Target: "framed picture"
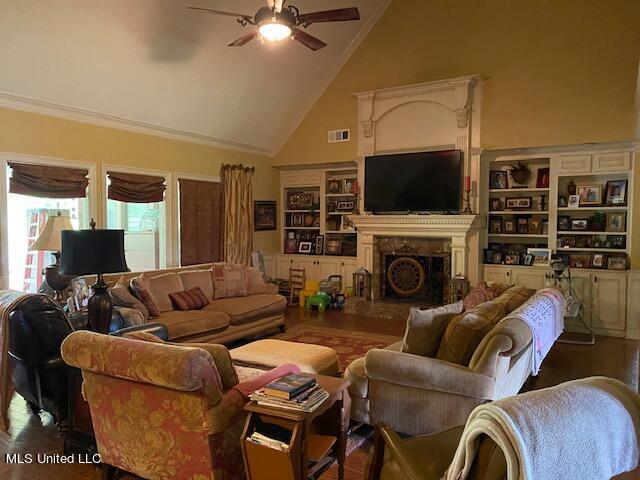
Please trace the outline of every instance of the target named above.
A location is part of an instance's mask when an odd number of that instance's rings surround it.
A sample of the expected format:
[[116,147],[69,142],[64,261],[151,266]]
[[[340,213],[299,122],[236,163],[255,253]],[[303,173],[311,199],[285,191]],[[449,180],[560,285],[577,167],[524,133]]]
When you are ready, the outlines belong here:
[[307,241],[300,241],[298,247],[298,253],[304,254],[308,254],[311,253],[312,247],[313,242]]
[[502,252],[496,251],[493,254],[493,259],[492,263],[495,264],[501,264],[502,262],[503,257]]
[[502,211],[503,209],[503,203],[501,199],[499,198],[492,198],[490,199],[489,210],[492,211]]
[[284,249],[284,253],[291,254],[298,253],[298,245],[295,236],[292,238],[287,238],[286,240]]
[[355,227],[354,223],[348,216],[344,215],[340,216],[341,220],[341,225],[340,230],[343,231],[355,231]]
[[559,238],[559,246],[562,248],[572,248],[576,246],[576,237],[574,236],[563,236]]
[[349,193],[354,194],[358,193],[355,190],[357,186],[357,179],[355,178],[348,178],[344,179],[343,193]]
[[617,235],[613,236],[609,236],[608,239],[610,241],[610,245],[607,245],[608,247],[613,248],[618,248],[618,249],[627,247],[626,246],[626,237],[621,235]]
[[591,254],[571,254],[570,257],[570,262],[569,264],[570,268],[589,268],[591,259]]
[[318,235],[315,240],[315,254],[320,256],[323,252],[324,246],[324,236],[322,235]]
[[597,206],[602,204],[602,185],[584,185],[577,187],[577,191],[579,198],[579,206]]
[[338,194],[342,193],[343,183],[341,180],[337,179],[329,179],[328,182],[327,187],[328,193],[333,194]]
[[508,172],[500,170],[501,171],[489,171],[490,176],[489,187],[491,189],[508,189]]
[[498,234],[502,233],[502,222],[499,220],[490,220],[489,231],[490,234]]
[[607,268],[611,270],[627,270],[627,258],[626,254],[609,254],[607,257]]
[[87,307],[89,299],[92,295],[92,290],[87,284],[86,278],[80,277],[76,277],[71,280],[71,285],[73,292],[73,301],[76,309],[80,310]]
[[606,218],[606,232],[624,232],[626,229],[626,214],[623,212],[613,212],[611,213],[607,213]]
[[619,180],[617,181],[607,181],[606,186],[606,205],[611,206],[622,206],[627,204],[626,196],[627,186],[628,180]]
[[558,231],[569,231],[571,228],[570,224],[571,218],[568,216],[558,216]]
[[532,202],[532,197],[512,197],[506,199],[506,209],[524,209],[531,208]]
[[528,254],[524,254],[523,259],[523,265],[528,266],[532,266],[533,264],[534,257],[532,254],[526,253]]
[[291,216],[291,226],[294,227],[302,227],[304,224],[304,214],[302,213],[292,213]]
[[355,202],[351,200],[347,201],[338,201],[336,204],[336,210],[339,211],[353,211],[355,208]]
[[578,235],[580,236],[576,236],[575,246],[578,248],[591,248],[591,237],[587,235]]
[[520,256],[516,254],[506,254],[505,257],[505,264],[508,265],[518,265],[520,262]]
[[551,251],[550,249],[540,248],[529,248],[526,253],[533,255],[533,260],[532,265],[537,266],[550,266]]
[[568,205],[567,203],[568,208],[578,208],[580,205],[580,196],[578,195],[569,195],[568,198]]
[[330,255],[342,255],[342,241],[335,239],[327,239],[325,242],[325,254]]
[[489,264],[493,263],[493,258],[494,250],[492,249],[484,249],[484,262],[485,264]]
[[566,196],[559,196],[558,199],[558,207],[560,208],[564,208],[568,206],[568,197]]
[[550,167],[538,168],[537,173],[536,188],[549,188]]
[[571,221],[571,230],[581,231],[585,231],[588,230],[588,219],[584,218],[572,218]]
[[533,217],[528,219],[528,233],[533,234],[540,234],[542,230],[542,222],[540,218],[537,218]]
[[594,253],[592,254],[591,263],[591,268],[597,269],[601,269],[606,267],[606,254],[602,253]]
[[273,230],[277,229],[277,201],[254,201],[254,231]]
[[529,234],[528,225],[529,224],[528,219],[524,218],[519,218],[517,221],[517,233],[520,234]]
[[516,232],[515,220],[504,220],[503,225],[503,227],[504,233],[508,233],[512,234]]
[[541,230],[541,234],[546,235],[548,235],[549,231],[549,224],[548,220],[544,219],[542,221]]

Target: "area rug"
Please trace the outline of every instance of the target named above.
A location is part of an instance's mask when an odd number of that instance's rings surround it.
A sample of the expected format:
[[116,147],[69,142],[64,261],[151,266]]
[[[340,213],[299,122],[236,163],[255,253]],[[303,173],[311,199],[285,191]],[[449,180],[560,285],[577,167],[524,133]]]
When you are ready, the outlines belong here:
[[384,348],[398,341],[399,337],[358,331],[340,330],[332,328],[309,325],[293,325],[286,332],[273,337],[282,340],[327,346],[335,350],[339,358],[340,370],[344,371],[349,364],[354,360],[364,356],[368,350],[375,348]]

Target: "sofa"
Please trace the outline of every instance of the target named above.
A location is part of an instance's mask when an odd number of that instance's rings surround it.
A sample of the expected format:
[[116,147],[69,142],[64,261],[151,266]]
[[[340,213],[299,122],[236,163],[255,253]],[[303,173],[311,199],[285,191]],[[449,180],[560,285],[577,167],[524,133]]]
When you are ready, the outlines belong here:
[[[284,314],[287,304],[286,299],[277,293],[277,286],[263,282],[258,269],[244,266],[215,263],[151,271],[106,275],[105,280],[109,285],[116,309],[109,330],[117,330],[134,324],[151,321],[163,324],[168,328],[169,340],[175,342],[201,342],[226,343],[239,339],[259,335],[276,328],[284,329]],[[203,308],[180,310],[170,295],[197,288],[205,295],[207,304]],[[219,295],[220,275],[216,279],[214,273],[226,269],[237,275],[236,295]],[[94,280],[90,277],[83,277],[89,286]],[[135,313],[132,321],[123,312]],[[156,311],[148,305],[150,301],[156,305]]]
[[534,291],[523,287],[509,287],[491,300],[463,310],[462,302],[427,311],[412,309],[404,340],[383,349],[372,349],[362,358],[356,360],[349,365],[344,374],[351,383],[349,390],[352,400],[351,416],[353,420],[372,425],[377,422],[384,422],[394,430],[413,436],[438,432],[463,424],[473,409],[482,403],[518,393],[532,371],[532,334],[529,326],[512,313],[526,302],[535,301]]

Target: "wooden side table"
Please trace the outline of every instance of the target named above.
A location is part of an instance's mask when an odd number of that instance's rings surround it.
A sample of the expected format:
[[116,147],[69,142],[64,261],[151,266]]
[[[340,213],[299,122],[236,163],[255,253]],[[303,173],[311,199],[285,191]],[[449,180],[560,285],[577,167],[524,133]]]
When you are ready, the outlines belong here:
[[[351,401],[348,392],[349,381],[341,378],[316,375],[318,385],[329,393],[329,398],[313,412],[301,412],[273,407],[261,406],[252,401],[245,408],[249,413],[241,439],[241,444],[247,479],[252,480],[304,480],[318,477],[336,461],[338,465],[338,478],[342,480],[344,476],[344,467]],[[266,432],[275,427],[287,432],[289,449],[285,452],[254,443],[249,438],[255,431]],[[326,455],[316,461],[309,461],[309,455],[314,446],[334,439]]]

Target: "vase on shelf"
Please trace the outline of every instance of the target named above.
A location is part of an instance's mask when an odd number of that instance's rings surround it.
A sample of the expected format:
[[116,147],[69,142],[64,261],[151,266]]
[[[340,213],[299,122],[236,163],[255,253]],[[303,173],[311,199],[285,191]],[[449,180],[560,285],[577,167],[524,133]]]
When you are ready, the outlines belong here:
[[576,184],[574,182],[571,178],[567,186],[567,190],[569,195],[575,195],[577,190]]

